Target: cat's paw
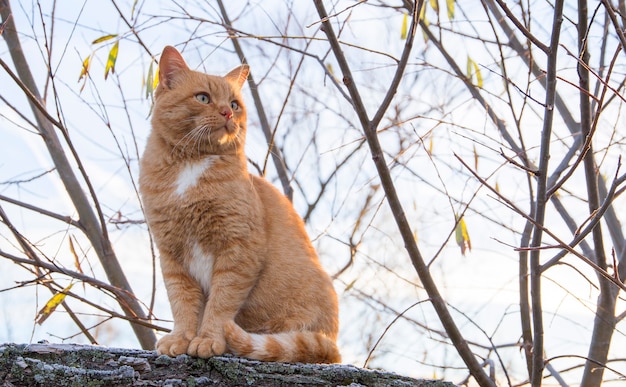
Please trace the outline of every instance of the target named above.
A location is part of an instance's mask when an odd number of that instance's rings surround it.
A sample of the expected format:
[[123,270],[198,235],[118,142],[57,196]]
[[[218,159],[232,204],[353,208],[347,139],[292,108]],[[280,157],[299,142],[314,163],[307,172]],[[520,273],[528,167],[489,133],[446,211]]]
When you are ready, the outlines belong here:
[[162,354],[167,355],[173,357],[183,354],[187,353],[188,346],[191,340],[187,338],[182,334],[168,334],[160,339],[157,343],[156,348],[158,354]]
[[191,340],[187,350],[187,353],[192,356],[196,356],[202,358],[208,358],[212,356],[219,355],[223,354],[226,349],[226,344],[225,340],[223,336],[213,335],[203,335],[197,336]]

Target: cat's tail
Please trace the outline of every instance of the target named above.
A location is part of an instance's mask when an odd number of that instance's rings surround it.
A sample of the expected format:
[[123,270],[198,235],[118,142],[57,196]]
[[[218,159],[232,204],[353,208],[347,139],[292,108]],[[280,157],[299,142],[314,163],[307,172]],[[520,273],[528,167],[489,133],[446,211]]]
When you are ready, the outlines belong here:
[[335,342],[320,332],[298,331],[270,334],[257,334],[247,332],[234,322],[230,321],[224,327],[226,341],[231,353],[252,359],[265,361],[316,363],[337,363],[342,360]]

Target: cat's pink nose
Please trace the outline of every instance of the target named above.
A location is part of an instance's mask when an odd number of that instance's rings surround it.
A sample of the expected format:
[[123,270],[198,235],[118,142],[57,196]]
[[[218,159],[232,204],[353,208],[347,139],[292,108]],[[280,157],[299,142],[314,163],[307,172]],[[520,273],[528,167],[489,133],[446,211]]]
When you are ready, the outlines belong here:
[[224,116],[227,119],[231,119],[233,115],[232,109],[224,107],[220,112],[220,114]]

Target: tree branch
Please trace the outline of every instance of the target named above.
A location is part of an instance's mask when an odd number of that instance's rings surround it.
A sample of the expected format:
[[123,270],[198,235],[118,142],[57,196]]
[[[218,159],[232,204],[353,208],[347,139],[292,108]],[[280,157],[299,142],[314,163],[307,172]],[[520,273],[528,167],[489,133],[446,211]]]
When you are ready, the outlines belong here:
[[[253,77],[253,73],[250,73],[247,80],[258,115],[259,121],[269,147],[268,152],[271,153],[274,164],[285,195],[291,200],[293,199],[293,189],[290,184],[290,180],[287,173],[283,158],[280,151],[275,145],[273,139],[273,134],[269,124],[262,100],[258,91],[258,87]],[[248,62],[236,36],[231,30],[231,22],[222,0],[218,0],[218,5],[228,33],[230,37],[236,52],[243,64]]]
[[[348,90],[353,101],[353,105],[363,129],[388,202],[412,263],[450,339],[473,376],[481,386],[495,386],[495,382],[486,374],[472,352],[455,323],[431,275],[417,246],[411,229],[399,199],[378,139],[376,123],[374,120],[370,121],[348,63],[335,34],[322,1],[314,0],[315,6],[322,21],[323,29],[343,75],[343,81]],[[420,14],[416,11],[422,8],[424,0],[420,0],[418,4],[413,4],[413,16],[410,29],[415,30]],[[411,45],[405,45],[406,52],[410,49]],[[387,93],[388,96],[396,90]]]
[[[28,98],[40,132],[61,179],[78,213],[86,235],[89,239],[101,262],[107,276],[113,285],[126,290],[132,294],[132,290],[116,257],[110,241],[106,236],[105,223],[99,221],[75,174],[62,146],[52,126],[54,122],[49,115],[42,112],[41,99],[27,60],[24,55],[13,18],[10,18],[11,8],[8,0],[0,0],[0,14],[6,23],[2,36],[6,41],[20,81],[25,87],[24,91]],[[139,341],[144,349],[153,349],[156,341],[156,337],[153,331],[137,324],[131,324]],[[129,297],[118,300],[125,313],[142,318],[146,316],[136,299]],[[92,189],[93,199],[97,201]],[[78,159],[77,154],[73,155]]]

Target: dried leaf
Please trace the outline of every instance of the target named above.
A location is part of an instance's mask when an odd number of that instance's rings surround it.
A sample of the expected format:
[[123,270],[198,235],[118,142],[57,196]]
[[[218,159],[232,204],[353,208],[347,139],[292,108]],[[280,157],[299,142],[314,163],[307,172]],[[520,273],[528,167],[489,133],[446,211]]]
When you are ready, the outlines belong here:
[[479,156],[477,152],[477,150],[475,144],[473,146],[474,164],[474,168],[477,172],[478,169],[478,166]]
[[3,33],[5,28],[8,23],[9,19],[12,15],[10,13],[7,18],[0,24],[0,37]]
[[408,27],[408,14],[404,12],[403,16],[401,30],[401,40],[405,40],[407,39]]
[[[84,273],[80,264],[80,260],[77,253],[76,252],[73,240],[74,239],[76,239],[72,237],[69,238],[70,251],[72,254],[74,258],[74,264],[76,268],[79,273],[84,274]],[[86,287],[84,282],[82,282],[83,290]],[[83,255],[84,257],[84,252]]]
[[348,291],[349,290],[353,287],[357,280],[358,279],[355,279],[347,285],[346,286],[344,290],[344,291]]
[[110,51],[109,54],[105,67],[105,80],[106,80],[109,74],[109,72],[114,73],[116,60],[117,60],[119,47],[119,39],[113,46]]
[[136,6],[138,2],[138,0],[134,0],[133,3],[132,7],[131,8],[131,20],[134,20],[134,17]]
[[79,273],[83,274],[83,272],[80,264],[80,260],[76,252],[72,238],[71,236],[69,239],[69,245],[70,251],[72,254],[74,258],[74,264],[76,268]]
[[38,313],[36,318],[39,325],[41,325],[54,311],[64,300],[67,294],[73,285],[71,282],[67,287],[60,292],[57,292],[46,304]]
[[471,242],[465,221],[464,222],[464,217],[460,217],[462,218],[458,219],[455,231],[456,241],[459,246],[461,250],[462,255],[465,256],[466,251],[471,251]]
[[117,37],[119,35],[115,34],[108,34],[110,35],[105,35],[96,39],[92,42],[92,44],[96,44],[112,39]]

